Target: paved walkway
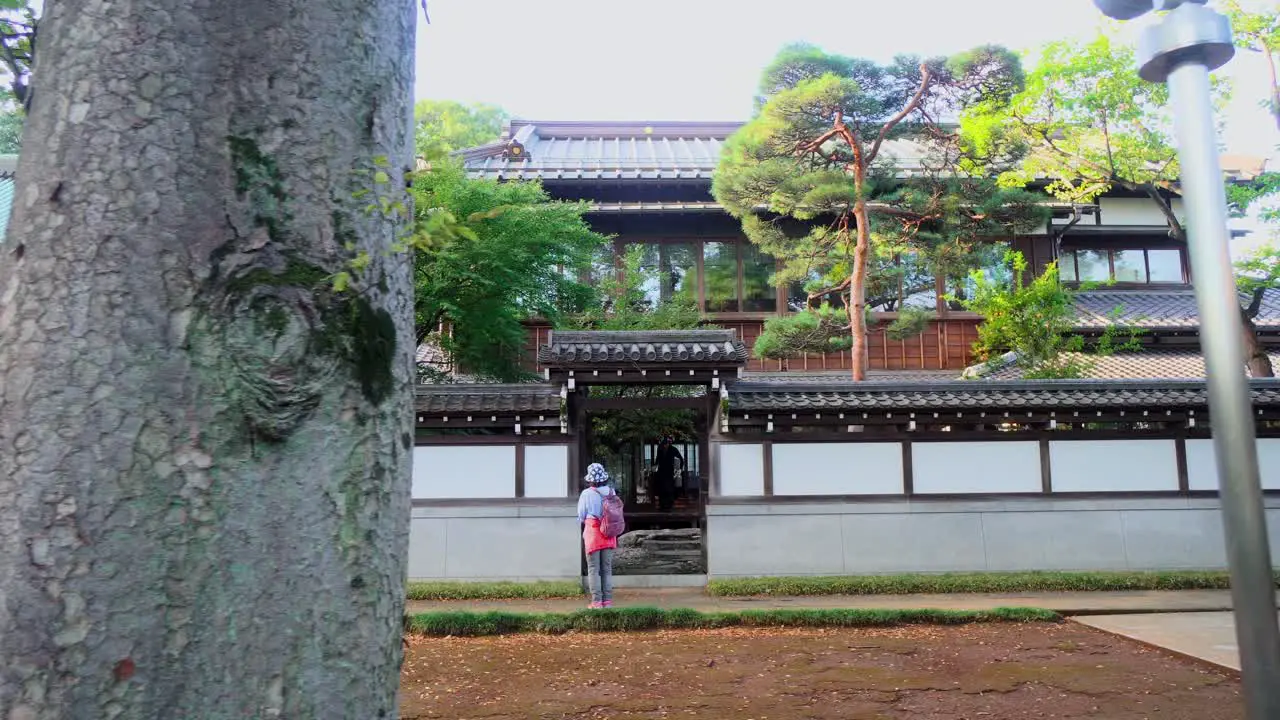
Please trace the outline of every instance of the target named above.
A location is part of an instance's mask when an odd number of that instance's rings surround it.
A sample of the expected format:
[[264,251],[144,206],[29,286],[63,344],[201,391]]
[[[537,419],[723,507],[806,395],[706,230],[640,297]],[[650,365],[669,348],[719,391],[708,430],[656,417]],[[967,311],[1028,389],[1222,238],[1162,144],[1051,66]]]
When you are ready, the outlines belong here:
[[[1146,613],[1175,613],[1231,610],[1230,592],[1214,590],[1107,592],[979,594],[823,596],[789,597],[725,598],[708,596],[699,589],[672,588],[668,589],[622,589],[615,591],[615,605],[672,608],[690,608],[702,611],[730,611],[752,609],[878,608],[981,610],[1003,607],[1035,607],[1055,610],[1067,615],[1084,615]],[[559,600],[460,601],[456,602],[410,601],[406,610],[410,613],[445,611],[571,612],[585,607],[585,599]]]
[[1076,618],[1077,622],[1151,645],[1236,670],[1241,668],[1233,612],[1196,612],[1195,613],[1122,615],[1114,616],[1102,615]]

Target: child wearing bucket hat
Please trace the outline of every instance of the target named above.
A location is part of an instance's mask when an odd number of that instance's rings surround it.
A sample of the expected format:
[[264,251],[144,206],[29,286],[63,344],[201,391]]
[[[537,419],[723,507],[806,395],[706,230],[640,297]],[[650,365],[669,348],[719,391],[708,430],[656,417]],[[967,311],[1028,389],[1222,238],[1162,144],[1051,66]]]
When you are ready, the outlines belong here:
[[613,555],[617,545],[617,537],[621,532],[621,499],[609,485],[609,475],[601,464],[593,463],[587,469],[585,480],[589,486],[581,493],[578,504],[578,515],[580,523],[584,526],[583,536],[588,568],[588,578],[592,599],[588,607],[592,609],[612,607],[612,592],[613,588],[612,565]]

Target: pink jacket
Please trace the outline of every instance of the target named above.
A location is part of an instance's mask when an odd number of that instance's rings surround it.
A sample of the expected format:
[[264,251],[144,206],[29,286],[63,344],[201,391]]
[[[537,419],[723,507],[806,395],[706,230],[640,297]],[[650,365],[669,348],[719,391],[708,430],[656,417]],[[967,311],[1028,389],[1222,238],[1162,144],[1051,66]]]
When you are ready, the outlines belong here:
[[583,535],[586,553],[591,554],[603,549],[615,549],[617,546],[617,538],[609,538],[604,536],[600,529],[600,519],[593,517],[588,517],[586,520]]

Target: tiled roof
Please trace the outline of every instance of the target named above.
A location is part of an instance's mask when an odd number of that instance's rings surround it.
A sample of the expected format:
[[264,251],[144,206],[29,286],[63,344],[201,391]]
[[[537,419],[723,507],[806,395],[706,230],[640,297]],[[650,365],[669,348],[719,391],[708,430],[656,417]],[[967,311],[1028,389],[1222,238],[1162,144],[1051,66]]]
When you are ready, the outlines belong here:
[[642,363],[675,364],[744,365],[748,358],[748,351],[744,344],[730,330],[692,330],[688,331],[585,331],[573,332],[551,331],[547,344],[539,348],[538,361],[542,366],[563,367],[585,364],[631,364]]
[[[511,120],[498,141],[459,152],[472,178],[561,180],[596,179],[709,179],[718,162],[723,141],[741,126],[742,122],[628,122]],[[900,171],[907,174],[920,169],[923,152],[921,145],[903,140],[889,140],[882,148],[885,158],[892,158]],[[1222,156],[1224,172],[1229,178],[1249,179],[1266,167],[1260,159],[1241,156]]]
[[[1074,359],[1089,363],[1089,377],[1095,379],[1197,379],[1206,377],[1205,367],[1202,355],[1198,349],[1165,349],[1154,348],[1136,352],[1101,356],[1066,353],[1066,360]],[[1011,363],[995,362],[986,368],[975,372],[976,376],[986,380],[1016,380],[1022,378],[1024,370],[1013,358]],[[1274,368],[1280,369],[1280,352],[1274,352],[1269,355]]]
[[[743,124],[739,122],[606,122],[525,121],[513,120],[499,141],[460,152],[470,176],[500,179],[574,180],[579,179],[678,179],[709,180],[719,161],[722,142]],[[882,153],[895,158],[901,168],[908,170],[919,167],[921,151],[912,143],[896,140],[885,143]]]
[[[1055,381],[1016,381],[995,383],[966,381],[939,383],[807,383],[785,382],[763,383],[743,382],[732,385],[729,391],[729,410],[755,412],[832,411],[836,412],[982,410],[1046,410],[1084,408],[1102,408],[1207,407],[1207,393],[1202,381],[1136,381],[1060,380]],[[1255,405],[1280,405],[1280,380],[1253,381],[1252,392]]]
[[457,413],[494,414],[525,413],[559,415],[561,398],[559,387],[549,384],[532,383],[528,384],[469,384],[447,385],[420,385],[416,391],[416,411],[420,413],[436,414]]
[[[1151,329],[1183,329],[1198,328],[1199,320],[1194,291],[1189,289],[1177,289],[1161,290],[1143,289],[1139,290],[1098,290],[1079,293],[1076,299],[1077,317],[1076,326],[1080,328],[1102,328],[1112,323],[1111,313],[1119,309],[1117,319],[1121,324]],[[1271,289],[1267,291],[1255,322],[1259,327],[1280,328],[1280,290]]]

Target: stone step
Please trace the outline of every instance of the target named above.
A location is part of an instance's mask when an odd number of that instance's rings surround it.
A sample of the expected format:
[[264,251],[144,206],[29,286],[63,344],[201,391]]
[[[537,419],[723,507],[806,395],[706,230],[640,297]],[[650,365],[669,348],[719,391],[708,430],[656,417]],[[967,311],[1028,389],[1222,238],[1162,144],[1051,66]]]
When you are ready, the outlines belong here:
[[678,551],[701,551],[701,541],[659,541],[649,540],[643,542],[639,547],[644,550],[649,552],[658,553]]

